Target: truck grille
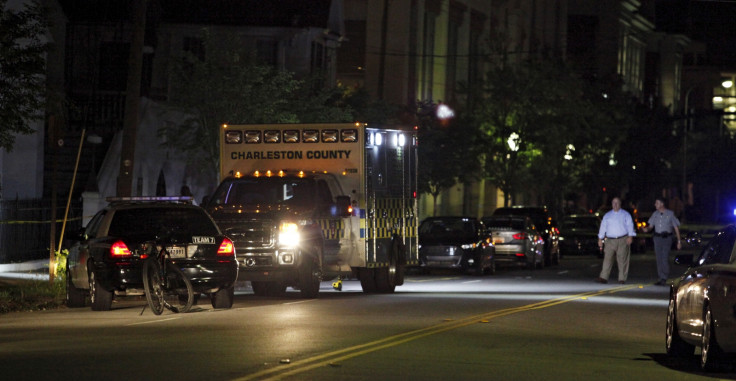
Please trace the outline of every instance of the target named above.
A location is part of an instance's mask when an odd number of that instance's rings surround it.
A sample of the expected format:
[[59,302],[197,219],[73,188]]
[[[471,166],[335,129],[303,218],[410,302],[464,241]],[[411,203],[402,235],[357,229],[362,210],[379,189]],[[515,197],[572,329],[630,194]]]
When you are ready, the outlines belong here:
[[235,242],[236,250],[240,248],[269,248],[274,246],[275,242],[274,234],[271,224],[267,223],[251,221],[242,221],[240,222],[232,222],[222,223],[221,226],[225,234]]

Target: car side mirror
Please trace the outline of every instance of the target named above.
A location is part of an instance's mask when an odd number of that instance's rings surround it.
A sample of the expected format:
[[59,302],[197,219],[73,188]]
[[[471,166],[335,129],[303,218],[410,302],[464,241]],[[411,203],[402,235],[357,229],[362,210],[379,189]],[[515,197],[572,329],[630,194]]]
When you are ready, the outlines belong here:
[[348,217],[352,215],[353,209],[351,204],[351,200],[349,196],[336,196],[336,215],[340,217]]
[[86,231],[85,227],[82,227],[69,232],[68,237],[69,241],[81,241],[86,240],[86,238],[85,231]]

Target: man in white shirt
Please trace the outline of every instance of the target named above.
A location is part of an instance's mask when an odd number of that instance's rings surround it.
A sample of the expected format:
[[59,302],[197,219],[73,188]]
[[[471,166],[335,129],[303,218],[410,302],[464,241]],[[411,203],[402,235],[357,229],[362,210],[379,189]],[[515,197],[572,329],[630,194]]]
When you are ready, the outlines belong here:
[[599,248],[603,248],[604,254],[604,258],[602,268],[599,276],[596,281],[600,283],[607,283],[613,264],[614,254],[616,259],[619,275],[618,273],[618,280],[620,284],[625,284],[628,274],[630,254],[630,246],[636,233],[631,215],[625,210],[621,209],[621,202],[620,198],[616,197],[612,201],[612,210],[606,213],[603,218],[600,227],[598,235],[598,244]]

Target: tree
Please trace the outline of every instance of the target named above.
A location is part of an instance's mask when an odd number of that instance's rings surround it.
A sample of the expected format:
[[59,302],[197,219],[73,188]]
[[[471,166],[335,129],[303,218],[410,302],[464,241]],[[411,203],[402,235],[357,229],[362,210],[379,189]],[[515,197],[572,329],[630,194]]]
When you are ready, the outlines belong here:
[[41,40],[47,25],[43,8],[36,2],[27,4],[17,12],[6,8],[7,0],[0,0],[0,147],[9,152],[13,149],[16,134],[31,134],[35,131],[30,126],[31,122],[43,116],[46,95],[45,78],[45,54],[48,44]]
[[484,176],[504,192],[506,205],[516,203],[516,195],[523,194],[528,202],[544,204],[558,210],[564,194],[581,186],[583,178],[594,168],[591,164],[606,159],[617,149],[631,124],[625,120],[627,113],[620,108],[618,93],[614,102],[606,91],[580,78],[564,62],[553,58],[538,57],[514,64],[504,61],[493,64],[482,80],[466,88],[474,102],[468,111],[471,119],[482,135]]
[[442,121],[437,119],[435,115],[435,105],[428,102],[420,102],[418,117],[419,126],[418,141],[418,160],[420,164],[418,172],[418,192],[429,193],[433,198],[433,211],[437,213],[437,197],[445,190],[453,186],[458,182],[464,182],[478,179],[479,168],[478,152],[476,152],[478,135],[476,129],[461,117],[451,121]]
[[184,152],[204,169],[217,173],[219,165],[218,135],[221,124],[343,122],[355,121],[350,108],[342,103],[342,93],[337,89],[324,88],[318,78],[297,79],[293,73],[278,70],[272,67],[255,64],[250,54],[236,38],[214,39],[205,28],[201,37],[203,51],[199,56],[189,51],[171,61],[170,85],[172,90],[169,105],[174,109],[187,111],[188,117],[182,124],[165,127],[161,132],[165,133],[169,144]]

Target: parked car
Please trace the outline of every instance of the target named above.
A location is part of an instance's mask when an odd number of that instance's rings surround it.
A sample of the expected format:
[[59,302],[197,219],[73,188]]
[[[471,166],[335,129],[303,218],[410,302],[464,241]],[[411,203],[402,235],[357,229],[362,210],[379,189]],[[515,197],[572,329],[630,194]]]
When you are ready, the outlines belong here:
[[559,239],[560,250],[563,255],[598,255],[600,251],[598,245],[598,235],[601,221],[599,217],[593,214],[572,214],[562,218],[559,227],[560,232]]
[[545,263],[543,254],[544,246],[544,242],[541,234],[537,231],[533,222],[530,217],[519,215],[505,215],[497,216],[493,216],[485,217],[481,220],[491,234],[492,241],[496,249],[496,263],[501,263],[517,265],[521,265],[531,269],[544,267]]
[[544,261],[546,266],[558,264],[561,255],[559,247],[559,230],[557,226],[556,221],[552,216],[550,212],[546,207],[526,206],[513,206],[509,207],[503,207],[497,208],[492,215],[522,215],[530,217],[539,233],[541,234],[544,241]]
[[188,203],[174,202],[179,198],[151,198],[138,197],[114,199],[108,206],[97,213],[77,237],[72,237],[76,242],[70,247],[67,262],[67,306],[72,307],[84,307],[88,295],[93,310],[110,310],[113,298],[143,295],[142,264],[157,242],[166,242],[173,261],[189,278],[197,295],[202,293],[210,296],[213,308],[230,308],[233,302],[234,288],[238,270],[234,248],[231,240],[223,235],[211,217],[200,207]]
[[666,323],[666,350],[668,355],[675,357],[689,357],[693,355],[695,347],[701,347],[700,364],[703,369],[709,371],[720,370],[722,366],[732,363],[736,350],[736,309],[736,252],[733,247],[736,240],[736,226],[729,225],[719,231],[704,248],[696,259],[691,253],[676,256],[675,263],[689,266],[685,273],[673,281],[670,288],[669,306]]
[[456,269],[464,272],[471,271],[476,275],[491,274],[495,273],[495,248],[490,238],[482,224],[476,217],[445,216],[443,217],[431,217],[423,220],[419,227],[419,256],[420,266],[425,269]]

